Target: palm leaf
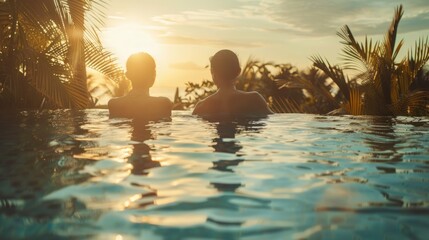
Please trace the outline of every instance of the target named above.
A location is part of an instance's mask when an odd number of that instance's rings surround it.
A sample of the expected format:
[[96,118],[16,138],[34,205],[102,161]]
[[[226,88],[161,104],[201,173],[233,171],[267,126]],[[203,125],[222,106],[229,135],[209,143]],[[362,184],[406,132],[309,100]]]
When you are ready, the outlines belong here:
[[[30,61],[25,61],[27,68],[26,74],[30,85],[36,89],[40,93],[52,104],[57,107],[64,108],[68,108],[72,106],[72,99],[64,84],[65,84],[70,77],[69,72],[62,64],[58,62],[58,59],[52,57],[51,55],[42,53],[35,51],[31,49],[26,49],[24,53],[29,60]],[[30,60],[32,59],[37,59],[37,61]]]
[[[2,86],[16,99],[40,99],[39,95],[53,107],[68,107],[83,108],[87,106],[89,96],[87,87],[85,57],[89,57],[95,67],[103,70],[113,76],[115,71],[112,67],[103,67],[101,58],[106,56],[102,50],[94,51],[84,54],[84,36],[90,42],[94,42],[94,46],[100,46],[98,36],[93,32],[89,31],[84,35],[84,29],[99,29],[102,23],[105,1],[81,0],[22,0],[18,1],[9,1],[0,4],[0,31],[5,34],[0,35],[1,46],[8,45],[10,50],[4,53],[0,52],[0,62],[5,62],[9,65],[0,70],[5,76]],[[33,89],[36,95],[25,96],[24,94],[29,89]],[[93,21],[85,21],[86,13]],[[105,66],[109,65],[105,59]],[[103,57],[98,56],[101,52]]]
[[411,93],[406,96],[402,96],[400,100],[393,103],[391,106],[392,111],[397,115],[407,115],[411,114],[413,115],[419,112],[421,112],[424,114],[428,114],[429,95],[429,91],[416,91]]
[[336,34],[345,41],[342,42],[345,46],[342,51],[343,51],[342,57],[345,62],[345,69],[351,69],[363,71],[372,71],[373,62],[374,55],[377,51],[379,45],[378,41],[373,44],[372,39],[365,38],[365,42],[360,44],[356,41],[349,27],[346,25]]
[[300,78],[298,80],[296,79],[275,79],[276,84],[277,84],[279,89],[285,88],[292,89],[296,89],[294,88],[301,89],[309,89],[313,87],[313,85],[304,79]]
[[297,102],[292,99],[289,99],[286,97],[277,96],[272,98],[272,102],[270,108],[272,108],[275,112],[280,113],[300,113],[301,111],[300,106]]
[[3,26],[5,26],[9,24],[11,20],[10,9],[9,10],[9,5],[5,3],[0,3],[0,27],[2,30]]
[[113,79],[118,79],[123,74],[123,70],[119,66],[116,58],[114,54],[104,49],[101,45],[87,40],[85,43],[85,58],[87,62],[87,66],[101,73],[107,77]]
[[417,91],[410,94],[409,95],[407,100],[408,110],[407,114],[408,113],[412,115],[417,115],[415,114],[424,115],[428,115],[429,111],[429,91]]
[[395,9],[395,11],[394,16],[390,26],[387,32],[385,37],[383,46],[384,48],[384,53],[383,55],[388,59],[394,60],[393,56],[394,56],[397,32],[399,23],[404,13],[402,4]]
[[429,60],[429,40],[427,36],[426,39],[421,38],[415,43],[415,47],[408,52],[407,56],[407,60],[404,60],[408,66],[413,78],[414,77],[418,75],[417,74],[424,66]]
[[355,115],[360,115],[364,114],[363,109],[362,94],[363,94],[359,87],[354,87],[350,89],[350,99],[349,103],[350,109],[350,114]]
[[334,81],[347,101],[351,100],[350,99],[350,95],[349,90],[348,83],[344,74],[343,70],[338,67],[334,66],[330,66],[332,65],[326,60],[324,60],[319,56],[314,56],[310,58],[313,62],[314,66],[320,69],[321,70],[329,77]]

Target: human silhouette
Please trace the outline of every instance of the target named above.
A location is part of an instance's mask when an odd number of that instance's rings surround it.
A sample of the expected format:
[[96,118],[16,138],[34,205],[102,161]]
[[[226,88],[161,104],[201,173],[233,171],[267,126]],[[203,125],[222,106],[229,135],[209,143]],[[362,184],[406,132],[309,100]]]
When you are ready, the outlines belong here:
[[193,112],[193,114],[205,117],[238,117],[265,116],[272,113],[263,97],[258,92],[246,92],[235,89],[235,80],[240,74],[241,70],[238,58],[236,54],[230,50],[219,50],[214,56],[210,57],[211,73],[213,81],[218,88],[217,92],[206,98],[198,102]]
[[156,76],[156,65],[154,59],[149,54],[142,52],[131,55],[126,62],[126,77],[132,82],[132,90],[125,96],[117,98],[111,99],[108,103],[110,117],[121,117],[139,119],[156,120],[169,117],[171,117],[172,103],[167,97],[154,97],[149,95],[149,89],[153,86]]

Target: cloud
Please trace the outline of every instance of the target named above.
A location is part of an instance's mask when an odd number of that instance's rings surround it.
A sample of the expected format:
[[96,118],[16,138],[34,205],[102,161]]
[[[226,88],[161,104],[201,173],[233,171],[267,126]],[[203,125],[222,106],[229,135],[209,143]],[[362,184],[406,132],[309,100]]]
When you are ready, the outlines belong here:
[[212,39],[196,38],[185,36],[180,36],[168,35],[166,36],[159,36],[158,38],[160,43],[165,44],[174,44],[197,45],[219,46],[231,48],[229,47],[251,48],[257,48],[262,46],[261,44],[248,42],[242,42],[226,40]]
[[[174,14],[161,15],[153,18],[156,22],[167,25],[190,26],[198,26],[202,28],[226,30],[260,30],[301,36],[332,36],[345,24],[349,25],[356,35],[375,34],[384,34],[391,21],[395,7],[400,5],[403,0],[332,0],[328,1],[312,0],[262,0],[258,1],[252,0],[238,0],[235,7],[215,10],[209,10],[203,9],[184,11]],[[403,3],[405,12],[400,27],[400,33],[425,30],[429,29],[428,23],[429,5],[426,0],[414,0]]]
[[160,23],[172,25],[177,24],[194,24],[198,22],[204,22],[216,20],[217,21],[221,21],[225,18],[230,18],[234,16],[233,12],[238,11],[233,9],[227,10],[208,10],[200,9],[193,11],[184,11],[180,13],[176,14],[166,14],[158,16],[153,17],[152,20]]
[[173,25],[183,23],[187,21],[187,19],[185,15],[181,14],[164,14],[166,15],[157,16],[153,17],[152,20],[159,23],[167,25]]
[[225,21],[225,16],[230,14],[223,11],[217,12],[219,11],[205,10],[199,10],[197,11],[187,11],[177,14],[167,14],[153,17],[152,20],[158,23],[169,26],[181,25],[188,26],[193,26],[211,29],[224,30],[229,30],[235,27]]
[[189,62],[191,61],[187,62],[182,62],[171,64],[170,65],[171,68],[182,70],[203,70],[206,68],[203,66],[201,66],[193,62]]
[[429,32],[429,11],[417,15],[417,16],[410,18],[404,18],[401,22],[399,26],[399,32],[402,33],[414,31],[427,30],[428,34]]
[[[399,5],[402,1],[394,0],[355,0],[345,1],[341,0],[321,1],[279,0],[262,0],[260,6],[260,12],[274,23],[278,24],[282,27],[279,27],[270,29],[280,30],[297,34],[320,36],[332,35],[342,26],[346,24],[350,26],[355,34],[359,35],[384,33],[391,21],[395,7]],[[429,6],[426,0],[416,0],[409,3],[404,4],[405,14],[401,22],[411,22],[420,23],[414,26],[410,25],[406,25],[401,28],[401,33],[428,29],[428,20]],[[426,21],[426,26],[422,23]],[[301,28],[301,32],[296,30]]]

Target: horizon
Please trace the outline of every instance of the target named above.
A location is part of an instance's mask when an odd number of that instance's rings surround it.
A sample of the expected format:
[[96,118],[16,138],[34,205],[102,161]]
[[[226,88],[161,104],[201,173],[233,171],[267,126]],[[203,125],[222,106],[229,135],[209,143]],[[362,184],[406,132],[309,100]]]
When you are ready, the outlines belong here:
[[205,79],[210,79],[210,71],[206,67],[209,63],[208,58],[217,51],[225,48],[233,50],[239,57],[242,67],[250,57],[264,62],[289,63],[302,70],[311,66],[310,57],[316,55],[326,58],[332,63],[341,63],[341,39],[335,34],[342,26],[348,25],[358,40],[363,40],[365,36],[378,40],[382,39],[390,23],[396,6],[403,4],[405,13],[399,26],[398,40],[404,39],[404,44],[399,57],[405,56],[419,38],[426,38],[429,34],[429,6],[423,1],[360,1],[348,2],[337,0],[327,4],[316,1],[280,0],[243,0],[211,2],[192,0],[178,2],[171,0],[163,0],[163,5],[134,0],[129,0],[126,4],[118,0],[111,0],[106,12],[107,17],[105,26],[102,30],[101,37],[103,44],[118,57],[119,64],[123,67],[128,56],[132,53],[140,51],[148,52],[155,58],[157,65],[157,79],[153,89],[178,88],[183,89],[186,82],[200,82]]

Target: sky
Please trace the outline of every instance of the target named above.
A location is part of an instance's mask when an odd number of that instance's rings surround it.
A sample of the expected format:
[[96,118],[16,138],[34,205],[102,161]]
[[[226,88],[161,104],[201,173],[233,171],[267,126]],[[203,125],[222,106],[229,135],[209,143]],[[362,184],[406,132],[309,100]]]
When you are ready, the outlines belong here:
[[405,11],[399,27],[399,39],[404,39],[403,56],[419,37],[429,37],[429,7],[428,0],[305,0],[156,0],[110,0],[106,10],[107,17],[101,35],[102,43],[118,57],[120,64],[124,66],[127,58],[131,53],[145,51],[152,55],[157,63],[157,77],[155,88],[169,89],[177,86],[183,89],[186,82],[199,82],[205,79],[210,79],[210,70],[204,67],[209,64],[208,58],[221,49],[230,49],[237,53],[242,66],[250,57],[263,61],[273,61],[277,63],[290,63],[302,69],[310,67],[312,63],[309,58],[317,54],[329,59],[333,63],[340,63],[341,43],[336,33],[343,26],[347,24],[360,41],[367,35],[375,39],[382,39],[392,19],[395,7],[402,3]]

